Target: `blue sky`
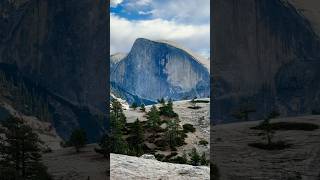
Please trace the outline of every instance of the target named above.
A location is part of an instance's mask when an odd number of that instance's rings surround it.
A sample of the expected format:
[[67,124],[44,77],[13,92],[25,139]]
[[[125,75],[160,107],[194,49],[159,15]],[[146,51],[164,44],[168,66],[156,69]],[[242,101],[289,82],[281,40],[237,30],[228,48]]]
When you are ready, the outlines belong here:
[[111,34],[111,54],[118,52],[129,52],[132,45],[135,39],[141,37],[157,40],[169,40],[174,41],[183,46],[205,57],[209,57],[210,51],[210,0],[111,0],[110,7],[111,12],[110,16],[111,28],[110,26]]

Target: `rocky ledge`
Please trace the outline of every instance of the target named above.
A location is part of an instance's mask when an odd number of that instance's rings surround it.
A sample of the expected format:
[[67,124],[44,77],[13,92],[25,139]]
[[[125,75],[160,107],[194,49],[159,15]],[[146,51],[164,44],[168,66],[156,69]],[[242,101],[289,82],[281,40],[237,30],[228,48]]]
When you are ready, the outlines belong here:
[[111,154],[110,159],[110,179],[112,180],[133,179],[131,180],[155,179],[159,179],[192,180],[200,180],[198,179],[206,180],[210,180],[210,168],[206,166],[196,166],[177,164],[162,162],[156,160],[129,156],[116,154]]

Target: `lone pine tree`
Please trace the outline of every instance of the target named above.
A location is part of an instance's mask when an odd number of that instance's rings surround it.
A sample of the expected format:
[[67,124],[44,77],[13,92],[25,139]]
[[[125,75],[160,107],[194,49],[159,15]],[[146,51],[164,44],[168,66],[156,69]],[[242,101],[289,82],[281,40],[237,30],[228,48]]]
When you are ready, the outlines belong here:
[[275,131],[271,123],[270,124],[271,119],[273,119],[279,116],[280,116],[279,112],[275,111],[271,111],[273,112],[270,112],[266,119],[262,122],[261,127],[262,125],[262,131],[263,129],[262,133],[265,137],[265,138],[267,141],[267,145],[270,146],[274,143],[273,142],[272,140],[274,136],[275,132]]

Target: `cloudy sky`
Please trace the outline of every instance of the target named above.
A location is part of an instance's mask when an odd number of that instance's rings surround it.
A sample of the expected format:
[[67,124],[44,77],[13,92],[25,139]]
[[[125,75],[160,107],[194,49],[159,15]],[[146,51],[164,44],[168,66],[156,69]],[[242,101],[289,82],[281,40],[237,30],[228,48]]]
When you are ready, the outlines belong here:
[[111,12],[110,16],[111,30],[111,42],[110,46],[111,54],[118,52],[129,52],[135,39],[140,37],[158,40],[171,40],[206,57],[209,57],[210,51],[210,0],[111,0],[110,6]]

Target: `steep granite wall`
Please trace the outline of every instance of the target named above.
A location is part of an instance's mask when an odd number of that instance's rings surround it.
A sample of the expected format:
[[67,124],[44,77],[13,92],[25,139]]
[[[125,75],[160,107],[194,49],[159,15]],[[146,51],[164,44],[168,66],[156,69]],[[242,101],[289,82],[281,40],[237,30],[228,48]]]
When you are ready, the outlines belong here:
[[[2,0],[0,4],[0,59],[1,67],[13,67],[15,72],[29,81],[38,89],[42,88],[51,99],[52,112],[55,114],[54,123],[63,137],[67,137],[71,129],[81,125],[88,130],[87,121],[95,121],[96,118],[90,115],[105,113],[105,103],[107,83],[107,63],[106,59],[107,55],[107,14],[105,1],[99,0],[92,1],[88,0],[79,1],[77,0],[9,0]],[[99,129],[96,125],[92,125],[95,129]],[[88,135],[95,136],[93,132]],[[85,112],[85,116],[80,114]]]
[[298,12],[296,7],[284,0],[248,0],[244,1],[238,0],[213,0],[213,15],[214,32],[213,41],[214,55],[213,62],[214,86],[213,90],[214,98],[213,119],[218,122],[225,121],[233,121],[232,113],[249,106],[254,108],[257,112],[252,114],[252,118],[263,118],[266,114],[275,109],[279,110],[283,116],[308,113],[319,107],[320,101],[319,97],[320,59],[320,53],[319,38],[314,31],[308,19]]
[[[137,96],[143,99],[154,101],[161,98],[171,98],[177,100],[186,98],[201,97],[205,97],[209,96],[210,89],[209,88],[209,67],[199,61],[199,59],[195,57],[185,50],[167,42],[153,41],[141,38],[136,40],[129,54],[122,60],[113,66],[115,70],[112,70],[110,80],[113,86],[124,91],[132,96]],[[131,98],[127,99],[130,103]]]

